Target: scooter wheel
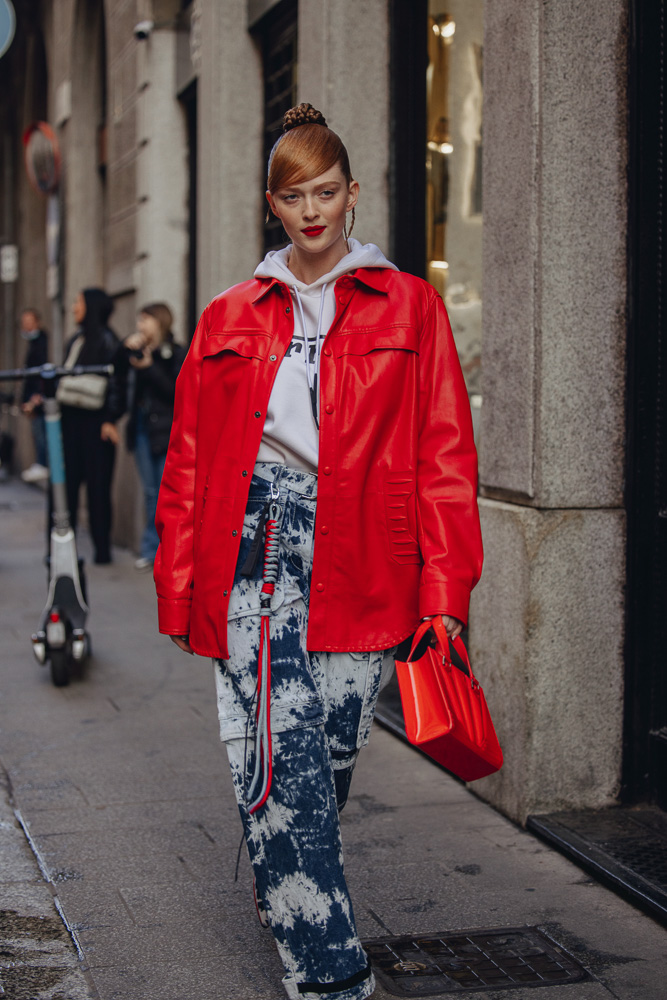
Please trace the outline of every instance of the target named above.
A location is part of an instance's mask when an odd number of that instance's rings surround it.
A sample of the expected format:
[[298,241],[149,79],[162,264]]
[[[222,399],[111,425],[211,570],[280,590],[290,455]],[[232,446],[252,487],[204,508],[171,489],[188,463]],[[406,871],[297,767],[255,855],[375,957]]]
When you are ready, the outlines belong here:
[[51,676],[53,684],[58,687],[69,685],[70,675],[69,662],[66,649],[59,649],[57,650],[52,650],[50,654],[50,664]]

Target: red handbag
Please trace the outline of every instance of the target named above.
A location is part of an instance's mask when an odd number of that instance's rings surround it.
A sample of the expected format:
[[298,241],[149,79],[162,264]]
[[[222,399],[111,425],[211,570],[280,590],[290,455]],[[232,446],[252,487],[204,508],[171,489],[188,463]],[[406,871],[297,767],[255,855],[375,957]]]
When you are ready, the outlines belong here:
[[[473,673],[465,646],[459,637],[451,641],[466,670],[452,663],[449,648],[449,639],[441,618],[437,617],[422,623],[415,634],[407,661],[396,661],[396,668],[408,740],[462,780],[471,781],[488,775],[500,769],[503,763],[503,756],[482,688]],[[432,627],[438,643],[417,660],[412,659],[417,645]]]

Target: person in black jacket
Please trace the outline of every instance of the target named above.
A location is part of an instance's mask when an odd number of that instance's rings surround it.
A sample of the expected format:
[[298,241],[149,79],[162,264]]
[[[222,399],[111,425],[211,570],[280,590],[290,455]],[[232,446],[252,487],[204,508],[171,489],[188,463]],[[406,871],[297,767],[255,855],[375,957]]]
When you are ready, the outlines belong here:
[[[37,375],[25,379],[23,383],[21,406],[22,412],[30,417],[35,454],[35,462],[21,473],[21,478],[27,482],[37,482],[48,478],[45,422],[41,380]],[[47,362],[48,346],[47,334],[40,326],[40,313],[32,307],[23,310],[21,316],[21,335],[28,343],[24,364],[26,368],[39,367]]]
[[134,564],[138,571],[152,567],[159,541],[155,525],[155,511],[172,425],[176,380],[187,351],[175,341],[171,329],[173,318],[171,311],[163,302],[145,305],[138,314],[137,331],[124,341],[131,367],[128,381],[130,418],[127,427],[127,447],[134,453],[144,492],[146,523],[141,541],[139,557]]
[[71,311],[79,328],[65,346],[65,366],[79,365],[114,364],[115,371],[105,384],[99,400],[95,405],[65,403],[58,392],[61,409],[67,495],[72,526],[76,529],[79,490],[82,483],[86,482],[90,533],[94,544],[96,564],[105,564],[111,561],[110,539],[112,518],[111,489],[116,447],[120,436],[115,425],[126,409],[126,369],[119,339],[107,323],[114,306],[112,299],[101,288],[87,288],[77,295]]

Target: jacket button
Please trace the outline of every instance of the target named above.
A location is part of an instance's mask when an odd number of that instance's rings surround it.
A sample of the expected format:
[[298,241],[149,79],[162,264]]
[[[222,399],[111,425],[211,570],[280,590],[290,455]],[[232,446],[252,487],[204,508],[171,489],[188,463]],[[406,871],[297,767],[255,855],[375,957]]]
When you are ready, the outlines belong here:
[[228,596],[229,592],[228,590],[224,590],[223,592],[223,596]]
[[316,586],[316,590],[319,592],[323,592],[326,586],[322,583],[318,583]]
[[329,357],[330,357],[332,353],[330,348],[325,348],[322,353],[326,356]]
[[242,476],[245,477],[249,476],[248,475],[248,471],[247,470],[243,470],[242,472]]
[[286,314],[290,314],[291,312],[291,307],[289,306],[287,306],[285,310]]
[[269,356],[269,360],[273,362],[275,362],[277,359],[277,355],[273,354]]
[[332,471],[332,467],[326,466],[323,470],[324,475],[331,475]]
[[321,532],[321,534],[325,535],[329,533],[329,528],[326,526],[322,526],[320,530]]
[[233,529],[232,532],[232,536],[235,537],[238,535],[238,531],[235,529]]
[[334,408],[333,404],[329,403],[330,404],[327,404],[325,408],[325,412],[328,414],[332,414],[334,412]]
[[254,414],[255,418],[259,418],[261,417],[261,413],[260,411],[256,411]]

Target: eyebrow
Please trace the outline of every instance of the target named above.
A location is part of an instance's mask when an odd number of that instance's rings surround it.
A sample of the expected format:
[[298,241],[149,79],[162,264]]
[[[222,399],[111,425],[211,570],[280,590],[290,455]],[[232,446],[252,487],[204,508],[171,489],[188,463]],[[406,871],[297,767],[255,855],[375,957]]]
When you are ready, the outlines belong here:
[[[342,183],[338,180],[332,180],[330,181],[325,181],[317,185],[317,189],[322,189],[336,187],[340,187]],[[283,187],[279,188],[277,193],[284,192],[298,192],[302,190],[302,185],[296,184],[294,185],[286,185]]]

